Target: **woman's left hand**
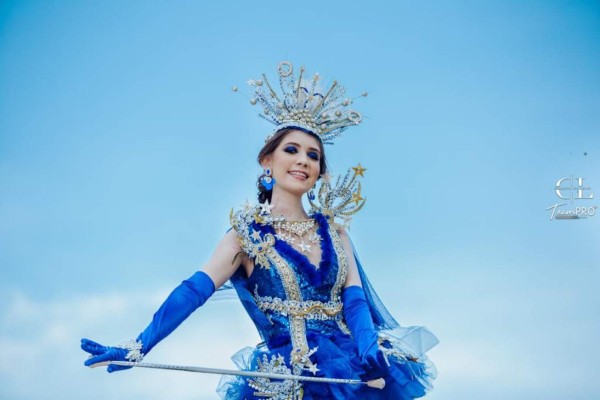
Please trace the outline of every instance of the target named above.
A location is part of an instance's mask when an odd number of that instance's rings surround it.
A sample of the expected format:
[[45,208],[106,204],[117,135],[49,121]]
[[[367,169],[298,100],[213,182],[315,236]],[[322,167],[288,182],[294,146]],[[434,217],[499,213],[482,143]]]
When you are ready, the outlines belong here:
[[385,378],[389,372],[389,363],[382,351],[378,349],[377,338],[372,346],[367,343],[366,345],[369,349],[365,353],[361,355],[361,364],[366,373],[362,377],[363,380],[368,381],[374,380],[378,378]]

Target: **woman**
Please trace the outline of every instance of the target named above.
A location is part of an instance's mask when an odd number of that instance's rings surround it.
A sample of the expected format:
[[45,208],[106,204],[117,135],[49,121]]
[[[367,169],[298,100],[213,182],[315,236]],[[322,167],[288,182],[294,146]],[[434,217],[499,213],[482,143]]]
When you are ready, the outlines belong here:
[[[262,116],[276,125],[275,134],[267,140],[257,159],[265,171],[259,180],[259,204],[247,206],[231,214],[232,229],[222,239],[208,263],[174,290],[155,315],[151,324],[133,341],[114,347],[106,347],[86,339],[82,339],[82,348],[91,354],[85,365],[109,361],[138,361],[229,280],[256,326],[264,342],[248,353],[240,353],[234,358],[242,369],[273,373],[371,381],[381,377],[386,386],[382,389],[361,385],[321,383],[263,378],[224,378],[218,390],[222,397],[228,399],[411,399],[423,396],[436,372],[423,353],[438,342],[425,328],[400,328],[381,303],[367,281],[344,228],[335,221],[337,217],[347,219],[364,205],[358,180],[365,170],[359,164],[333,187],[327,176],[324,146],[348,127],[360,123],[360,113],[345,109],[353,102],[343,97],[344,91],[335,81],[326,93],[318,89],[318,74],[308,81],[302,81],[303,67],[296,83],[291,63],[283,62],[278,66],[282,95],[276,94],[266,78],[249,81],[255,90],[251,104],[259,103],[264,108]],[[382,334],[380,330],[398,328],[402,338]],[[313,211],[306,213],[302,203],[303,194],[307,194]],[[312,188],[323,177],[317,200]],[[108,372],[128,368],[109,364]]]

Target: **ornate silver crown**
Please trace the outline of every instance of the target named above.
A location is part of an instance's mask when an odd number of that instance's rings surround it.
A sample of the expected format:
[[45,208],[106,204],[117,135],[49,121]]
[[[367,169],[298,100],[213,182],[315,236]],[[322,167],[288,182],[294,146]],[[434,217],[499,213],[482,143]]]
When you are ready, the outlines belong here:
[[[275,125],[274,133],[285,128],[300,128],[311,132],[317,135],[323,143],[329,143],[349,127],[360,123],[362,118],[360,112],[347,108],[352,104],[354,99],[346,98],[345,89],[334,80],[330,87],[326,91],[322,90],[319,84],[321,80],[319,73],[314,74],[311,79],[303,79],[305,68],[300,66],[298,77],[295,77],[292,62],[284,61],[278,64],[279,85],[282,93],[277,94],[263,72],[262,79],[251,79],[247,82],[254,90],[253,97],[249,100],[252,105],[259,104],[262,109],[260,116]],[[368,92],[364,92],[361,96],[366,97]],[[234,85],[233,90],[237,92],[238,88]]]

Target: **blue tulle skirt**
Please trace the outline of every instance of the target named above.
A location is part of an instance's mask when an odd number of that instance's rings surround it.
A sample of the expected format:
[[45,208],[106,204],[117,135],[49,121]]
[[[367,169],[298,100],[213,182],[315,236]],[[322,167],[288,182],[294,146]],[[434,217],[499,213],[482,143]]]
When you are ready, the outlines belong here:
[[[404,329],[402,338],[391,335],[381,336],[380,346],[386,354],[391,365],[384,389],[371,388],[366,385],[308,382],[284,381],[272,379],[223,376],[217,390],[222,399],[233,400],[265,399],[280,400],[338,399],[409,400],[424,396],[436,374],[435,368],[424,353],[420,353],[410,342],[418,334],[420,344],[423,337],[427,338],[428,331],[420,327],[418,331]],[[307,336],[310,349],[317,349],[309,358],[316,366],[315,373],[307,370],[293,371],[289,361],[292,347],[289,341],[271,341],[269,347],[263,343],[256,348],[246,348],[235,354],[232,359],[241,370],[246,370],[286,374],[300,374],[306,376],[361,380],[364,375],[353,339],[346,335],[328,336],[315,334]]]

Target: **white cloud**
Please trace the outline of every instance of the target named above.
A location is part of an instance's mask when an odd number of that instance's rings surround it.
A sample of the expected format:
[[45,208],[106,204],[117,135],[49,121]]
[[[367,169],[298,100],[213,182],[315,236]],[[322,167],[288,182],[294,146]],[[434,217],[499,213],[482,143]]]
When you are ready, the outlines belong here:
[[[6,303],[0,310],[0,382],[0,398],[23,399],[81,399],[84,392],[87,399],[104,399],[108,396],[153,399],[175,398],[182,399],[215,399],[219,376],[165,371],[139,369],[110,374],[102,370],[91,370],[83,366],[86,355],[79,347],[80,337],[86,337],[104,344],[110,344],[134,337],[145,327],[169,291],[165,290],[157,293],[95,294],[48,300],[36,300],[18,292],[8,294]],[[222,368],[235,368],[229,357],[242,347],[256,344],[259,339],[252,324],[237,301],[210,302],[192,316],[146,358],[148,362],[211,366]]]

